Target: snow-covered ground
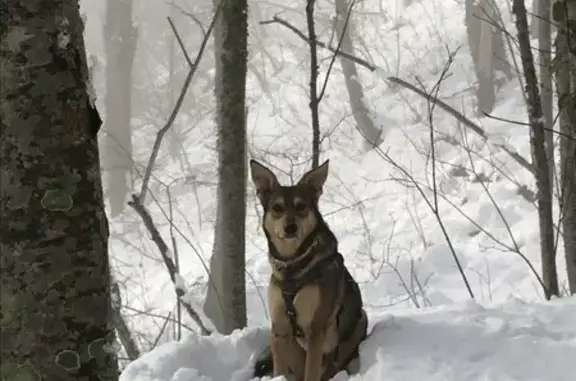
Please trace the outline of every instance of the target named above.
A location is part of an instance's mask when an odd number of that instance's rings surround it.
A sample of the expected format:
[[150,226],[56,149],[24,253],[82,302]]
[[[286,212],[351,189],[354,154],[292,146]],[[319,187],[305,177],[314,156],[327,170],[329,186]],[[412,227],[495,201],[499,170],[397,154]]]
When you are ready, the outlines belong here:
[[[432,307],[421,311],[407,310],[371,316],[376,321],[369,337],[361,346],[359,372],[350,376],[343,372],[335,376],[334,381],[405,381],[414,380],[437,381],[573,381],[576,373],[576,296],[547,303],[526,303],[518,299],[512,299],[498,306],[484,307],[474,302],[466,302],[451,306]],[[181,341],[164,344],[131,364],[121,376],[120,381],[245,381],[251,379],[253,354],[262,349],[267,334],[264,329],[252,328],[227,336],[208,337],[190,336]]]
[[[359,67],[359,76],[366,89],[366,99],[386,136],[379,149],[365,152],[351,116],[341,74],[335,65],[321,108],[321,123],[326,134],[322,159],[331,159],[330,174],[320,207],[339,241],[346,263],[361,286],[373,333],[362,346],[359,373],[348,379],[374,381],[571,381],[576,379],[576,297],[545,303],[534,270],[540,271],[537,213],[534,202],[523,195],[535,190],[533,177],[497,145],[505,144],[526,158],[530,156],[528,127],[474,115],[474,76],[465,32],[463,0],[416,0],[404,10],[401,1],[384,1],[386,19],[378,0],[365,0],[355,23],[363,42],[357,53],[382,68],[373,74]],[[252,356],[265,345],[268,320],[264,296],[269,270],[252,184],[250,184],[247,226],[247,294],[249,329],[227,336],[200,337],[188,333],[181,341],[162,344],[127,367],[120,381],[249,381]],[[266,71],[270,93],[265,96],[252,75],[248,85],[250,153],[256,158],[273,164],[297,177],[308,168],[310,129],[306,93],[307,44],[277,25],[265,26],[271,55],[283,58],[278,71]],[[176,164],[154,174],[166,183],[171,182],[176,232],[182,276],[191,294],[187,297],[200,310],[206,287],[206,270],[213,238],[215,156],[210,147],[213,124],[209,117],[189,133],[186,145],[194,173],[182,173]],[[128,211],[122,220],[111,221],[112,245],[117,279],[121,280],[132,328],[153,341],[164,321],[151,319],[175,311],[174,289],[153,244],[149,241],[140,221]],[[486,142],[438,107],[433,107],[411,91],[387,86],[382,74],[391,73],[429,91],[437,84],[453,52],[455,57],[439,87],[438,96],[474,121],[490,135]],[[516,78],[500,88],[494,116],[521,122],[528,118]],[[170,237],[166,216],[153,204],[151,209],[164,237]],[[430,119],[435,131],[436,180],[432,179],[430,152]],[[476,301],[472,302],[453,258],[457,255]],[[162,188],[152,183],[153,192],[166,214],[167,204]],[[437,190],[440,223],[427,202],[433,202],[434,182]],[[563,251],[559,244],[558,261],[561,283],[565,282]],[[510,32],[514,32],[505,0],[499,2]],[[263,19],[279,11],[271,5],[261,10]],[[324,74],[330,57],[322,50],[323,66]],[[185,126],[191,123],[184,114],[176,122]],[[320,34],[327,41],[331,31],[323,28]],[[281,39],[291,47],[283,49],[274,39]],[[147,158],[149,148],[140,144],[138,148]],[[304,18],[288,14],[302,27]],[[348,376],[340,373],[335,380],[347,380]],[[281,182],[289,182],[288,175],[279,176]]]

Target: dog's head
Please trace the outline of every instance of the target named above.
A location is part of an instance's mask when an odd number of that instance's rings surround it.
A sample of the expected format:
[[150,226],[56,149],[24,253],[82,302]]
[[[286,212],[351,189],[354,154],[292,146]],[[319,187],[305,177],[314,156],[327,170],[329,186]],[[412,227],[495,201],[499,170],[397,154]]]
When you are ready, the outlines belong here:
[[279,255],[287,260],[296,255],[298,249],[306,238],[322,222],[318,209],[318,201],[328,174],[328,160],[319,167],[308,172],[293,186],[286,186],[280,185],[275,174],[266,167],[252,159],[250,163],[252,180],[257,190],[257,194],[264,209],[263,227]]

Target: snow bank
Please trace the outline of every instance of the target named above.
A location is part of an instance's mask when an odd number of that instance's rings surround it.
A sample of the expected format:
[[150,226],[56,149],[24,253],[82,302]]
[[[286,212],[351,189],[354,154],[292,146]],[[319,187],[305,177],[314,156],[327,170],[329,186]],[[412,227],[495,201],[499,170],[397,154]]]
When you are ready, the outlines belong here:
[[[348,376],[342,372],[333,380],[394,381],[574,381],[576,373],[576,296],[545,303],[528,304],[514,298],[501,305],[485,307],[473,302],[420,310],[405,310],[373,317],[375,323],[370,336],[361,347],[359,374]],[[260,328],[236,332],[229,336],[201,337],[188,337],[180,342],[167,343],[153,350],[128,366],[121,376],[119,381],[250,381],[254,355],[262,349],[267,340],[267,330]]]

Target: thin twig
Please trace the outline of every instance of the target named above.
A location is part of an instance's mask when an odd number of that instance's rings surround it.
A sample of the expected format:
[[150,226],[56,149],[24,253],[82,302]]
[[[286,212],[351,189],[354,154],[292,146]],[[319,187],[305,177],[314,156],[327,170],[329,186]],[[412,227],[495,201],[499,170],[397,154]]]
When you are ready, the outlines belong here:
[[[329,64],[325,78],[319,97],[318,96],[319,102],[323,98],[326,90],[330,74],[336,60],[338,56],[337,52],[341,51],[344,38],[348,28],[349,23],[351,16],[352,9],[355,3],[356,2],[352,2],[349,7],[343,27],[342,34],[338,40],[338,43],[336,48],[336,52],[333,53],[331,60]],[[333,28],[337,30],[337,27]]]
[[[171,240],[173,255],[174,253],[174,260],[177,272],[180,272],[179,255],[178,247],[174,232],[173,207],[171,194],[169,184],[166,189],[168,201],[169,213],[169,232]],[[176,318],[177,322],[176,333],[176,339],[179,340],[181,339],[182,329],[181,324],[182,320],[181,309],[181,299],[178,295],[177,299],[176,310]]]
[[140,203],[144,204],[145,198],[153,167],[159,152],[160,147],[164,136],[172,126],[182,105],[193,77],[205,50],[214,27],[216,20],[221,8],[220,4],[216,9],[215,13],[202,42],[198,53],[194,62],[192,62],[184,46],[181,38],[174,25],[168,17],[168,19],[189,65],[190,69],[186,77],[182,88],[173,110],[166,124],[158,131],[146,169],[142,182],[141,190],[139,195]]
[[[432,183],[433,201],[432,206],[427,200],[427,202],[436,218],[443,234],[462,279],[471,298],[476,299],[468,279],[448,233],[440,216],[438,197],[438,192],[436,176],[436,159],[434,129],[434,115],[435,103],[428,102],[429,112],[430,143],[432,166]],[[447,75],[456,53],[456,51],[449,54],[448,60],[442,71],[440,76],[433,89],[433,99],[438,99],[437,97],[442,83]]]
[[[488,141],[489,137],[487,133],[478,125],[449,105],[440,99],[438,99],[415,86],[400,78],[393,76],[386,76],[385,78],[388,82],[399,85],[421,96],[427,100],[434,103],[454,117],[458,121],[473,131],[485,141]],[[378,67],[362,59],[344,51],[339,51],[331,47],[320,41],[316,41],[316,45],[326,49],[336,54],[352,61],[372,72],[378,71]],[[494,144],[495,147],[499,148],[510,155],[510,157],[528,171],[534,173],[532,164],[511,148],[501,144]],[[308,38],[297,28],[285,20],[275,15],[273,19],[260,22],[261,25],[267,25],[277,23],[289,29],[305,41],[308,42]]]
[[183,290],[176,284],[176,276],[178,273],[175,264],[170,256],[168,247],[157,228],[156,227],[150,214],[144,206],[140,202],[138,195],[132,195],[132,200],[128,204],[139,214],[143,221],[151,236],[152,241],[156,244],[167,268],[171,279],[175,286],[175,291],[178,297],[181,301],[184,307],[190,316],[198,325],[203,335],[210,335],[211,331],[205,326],[199,314],[197,313],[189,302],[182,298],[185,294]]

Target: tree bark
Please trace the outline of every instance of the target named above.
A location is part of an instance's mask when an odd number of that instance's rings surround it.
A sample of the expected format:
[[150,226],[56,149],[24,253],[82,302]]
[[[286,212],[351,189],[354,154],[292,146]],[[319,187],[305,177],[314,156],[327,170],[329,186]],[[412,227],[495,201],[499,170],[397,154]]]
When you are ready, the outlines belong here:
[[104,169],[107,174],[107,195],[112,219],[122,213],[126,205],[126,200],[131,187],[131,178],[133,166],[131,132],[131,120],[132,70],[137,41],[137,31],[132,22],[132,0],[107,0],[106,24],[104,28],[104,38],[106,50],[106,94],[105,98],[106,122],[104,126],[103,145],[104,149],[103,162]]
[[218,131],[218,150],[219,154],[216,222],[213,251],[210,265],[211,279],[204,307],[205,312],[211,319],[219,332],[226,334],[246,326],[245,247],[246,193],[246,141],[245,96],[247,64],[247,0],[229,0],[221,2],[216,0],[222,8],[214,31],[216,63],[215,89],[216,93],[216,123]]
[[110,281],[107,245],[109,232],[103,205],[97,139],[96,135],[101,124],[100,118],[89,97],[87,90],[88,74],[78,0],[4,0],[2,4],[0,63],[1,102],[0,115],[0,236],[1,285],[0,290],[2,340],[0,344],[2,364],[1,380],[114,381],[118,379],[116,356],[112,349],[114,335],[111,320]]
[[560,132],[560,208],[562,218],[561,222],[563,233],[564,246],[567,269],[569,293],[576,294],[576,172],[574,168],[576,157],[576,0],[558,0],[553,7],[554,20],[558,22],[558,31],[555,43],[556,47],[556,54],[555,61],[557,85]]
[[543,111],[532,51],[528,27],[526,7],[523,0],[513,0],[513,12],[515,16],[516,27],[518,32],[518,41],[524,76],[526,80],[526,94],[528,102],[528,113],[531,132],[531,142],[534,159],[535,176],[538,192],[538,209],[540,236],[540,243],[542,267],[542,275],[544,286],[544,291],[546,299],[559,295],[559,289],[556,262],[552,208],[551,173],[548,163],[548,159],[545,146],[545,135]]
[[[382,131],[381,128],[376,127],[364,102],[364,93],[362,85],[360,82],[358,72],[355,63],[339,55],[340,62],[345,79],[352,114],[356,122],[358,129],[363,136],[366,148],[370,149],[381,144],[383,140],[381,135]],[[352,39],[351,10],[347,0],[335,0],[336,16],[336,30],[338,39],[341,43],[340,50],[350,54],[354,54]]]
[[[550,0],[538,0],[538,17],[541,22],[537,22],[538,28],[539,60],[540,76],[540,87],[544,120],[544,124],[546,129],[545,136],[546,149],[549,167],[551,172],[551,178],[554,178],[554,170],[555,166],[554,161],[553,110],[553,94],[551,64],[551,52],[552,48],[551,37],[551,23],[546,20],[550,20]],[[549,183],[553,192],[553,181]]]
[[503,37],[498,15],[499,11],[494,0],[466,0],[466,18],[467,34],[475,72],[478,81],[477,94],[478,110],[487,113],[492,113],[496,100],[496,71],[499,71],[505,75],[507,79],[511,79],[513,75],[510,64],[507,61]]

